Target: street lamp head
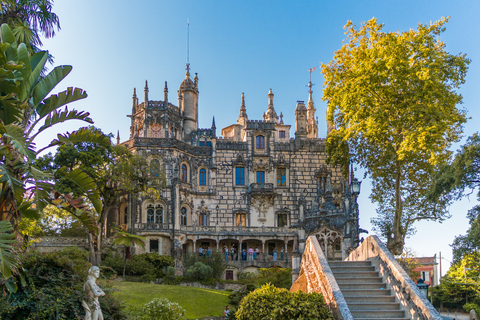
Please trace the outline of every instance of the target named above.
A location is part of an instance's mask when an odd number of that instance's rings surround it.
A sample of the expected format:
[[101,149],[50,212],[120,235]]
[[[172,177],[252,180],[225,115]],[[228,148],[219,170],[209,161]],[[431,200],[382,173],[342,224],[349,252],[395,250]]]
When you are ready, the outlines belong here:
[[355,178],[351,183],[350,188],[351,186],[351,190],[350,190],[353,195],[358,196],[360,192],[361,186],[361,181],[359,181]]
[[417,286],[420,291],[424,296],[428,298],[428,289],[429,285],[425,283],[423,279],[421,277],[417,282]]

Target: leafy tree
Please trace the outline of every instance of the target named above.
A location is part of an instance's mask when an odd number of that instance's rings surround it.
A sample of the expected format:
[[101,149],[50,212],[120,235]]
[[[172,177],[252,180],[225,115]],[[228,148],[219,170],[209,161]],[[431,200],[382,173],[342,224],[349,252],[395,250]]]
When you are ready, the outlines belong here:
[[[163,174],[153,175],[149,174],[151,169],[145,157],[132,153],[125,147],[120,145],[102,144],[91,142],[80,142],[65,144],[58,148],[55,155],[49,154],[41,158],[36,164],[42,169],[56,170],[55,176],[56,180],[56,189],[64,193],[72,193],[77,197],[83,196],[84,192],[75,181],[71,180],[69,174],[78,170],[84,173],[93,180],[97,190],[102,200],[101,207],[95,207],[97,212],[96,225],[97,231],[92,236],[91,242],[93,245],[91,253],[95,252],[92,263],[97,266],[100,262],[101,239],[105,226],[105,222],[109,211],[116,206],[121,197],[136,192],[146,192],[148,188],[159,187],[163,185],[164,178]],[[93,135],[103,135],[99,129],[92,127],[82,129]]]
[[134,244],[144,249],[145,247],[145,243],[146,239],[143,237],[131,234],[119,229],[115,229],[115,233],[113,235],[114,241],[112,242],[116,245],[123,245],[125,249],[124,256],[124,260],[123,277],[125,280],[125,275],[126,263],[127,259],[131,256],[130,249]]
[[50,38],[55,36],[55,29],[60,31],[60,24],[58,16],[52,12],[53,1],[49,0],[2,0],[0,8],[0,24],[7,23],[12,30],[17,42],[26,44],[28,50],[30,54],[40,51],[38,48],[42,46],[41,37]]
[[418,220],[430,220],[441,221],[448,216],[445,208],[450,198],[439,198],[435,201],[429,201],[426,191],[437,166],[447,161],[450,155],[448,147],[459,139],[466,116],[457,106],[462,102],[462,96],[456,91],[464,82],[470,60],[464,55],[453,55],[446,52],[445,45],[439,38],[449,18],[444,18],[429,25],[418,24],[417,29],[404,32],[382,32],[383,25],[374,18],[357,28],[351,21],[345,25],[347,40],[328,65],[322,65],[325,81],[323,98],[328,104],[327,120],[335,126],[327,138],[326,146],[330,163],[341,164],[345,172],[350,160],[360,165],[372,179],[372,200],[379,204],[379,219],[373,221],[387,242],[388,249],[394,254],[401,254],[405,239],[414,222]]
[[[40,75],[45,66],[48,54],[46,51],[38,52],[31,56],[25,44],[18,44],[12,31],[6,23],[0,27],[0,37],[2,42],[0,46],[0,198],[0,221],[10,221],[18,237],[18,224],[22,217],[38,218],[43,209],[50,201],[59,200],[61,195],[52,193],[51,173],[38,170],[33,164],[39,153],[48,148],[70,141],[89,141],[104,142],[104,137],[99,135],[86,135],[80,132],[61,134],[44,148],[37,150],[35,143],[37,137],[45,130],[53,127],[59,123],[71,120],[79,120],[92,123],[88,113],[67,109],[66,104],[85,98],[87,94],[79,88],[70,88],[57,94],[49,94],[71,71],[72,66],[58,66],[44,77]],[[89,195],[93,203],[101,201],[86,176],[74,173],[69,176]],[[81,212],[76,210],[81,203],[70,201],[74,199],[65,199],[65,207],[85,217],[87,210],[83,207]],[[2,279],[6,280],[7,273],[2,273]],[[11,265],[15,272],[17,264]],[[0,243],[5,244],[1,239]]]
[[291,292],[286,289],[279,289],[267,283],[261,288],[254,291],[247,295],[241,302],[238,311],[235,313],[236,319],[241,320],[267,319],[271,320],[296,319],[333,319],[329,309],[326,305],[322,295],[318,293]]

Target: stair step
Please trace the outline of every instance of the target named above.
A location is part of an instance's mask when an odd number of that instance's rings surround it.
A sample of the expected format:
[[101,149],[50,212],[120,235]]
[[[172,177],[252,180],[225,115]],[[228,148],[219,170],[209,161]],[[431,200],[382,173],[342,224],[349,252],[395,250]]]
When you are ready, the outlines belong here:
[[356,272],[371,271],[375,271],[375,267],[373,266],[331,266],[331,269],[333,273],[342,272]]
[[396,302],[381,302],[379,303],[348,303],[348,305],[351,311],[364,310],[399,310],[400,306],[400,304]]
[[392,295],[389,295],[385,296],[354,296],[344,297],[348,305],[352,304],[365,303],[391,303],[395,302],[395,297]]
[[330,267],[335,266],[371,266],[371,262],[369,261],[330,261],[329,263]]
[[344,297],[359,297],[357,296],[363,297],[382,296],[386,296],[391,295],[391,293],[389,289],[345,289],[340,291],[342,292]]
[[383,283],[381,277],[360,277],[362,278],[354,277],[344,277],[340,278],[337,278],[336,280],[340,287],[341,284],[352,284],[357,283],[355,284],[370,283]]
[[339,286],[341,290],[348,289],[361,289],[359,290],[368,289],[386,289],[386,285],[383,283],[360,283],[362,284],[354,283],[341,283],[343,284],[338,283]]
[[389,319],[394,318],[404,318],[406,313],[402,310],[366,310],[356,311],[350,310],[352,315],[354,319],[363,318],[368,318],[372,319],[385,318]]
[[378,272],[376,271],[367,271],[355,272],[351,271],[349,272],[334,272],[335,279],[336,278],[345,278],[358,277],[362,278],[367,277],[378,277]]

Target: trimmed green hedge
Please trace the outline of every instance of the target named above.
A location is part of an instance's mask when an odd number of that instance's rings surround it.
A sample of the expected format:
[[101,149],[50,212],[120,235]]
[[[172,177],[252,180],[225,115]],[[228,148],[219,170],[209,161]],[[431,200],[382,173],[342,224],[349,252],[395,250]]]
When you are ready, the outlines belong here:
[[333,319],[333,318],[321,294],[315,293],[291,292],[285,289],[277,288],[270,284],[266,284],[260,288],[250,293],[241,301],[240,306],[235,315],[237,320],[255,320],[259,319],[266,320],[279,320],[290,319],[288,320],[300,319],[305,320],[310,319],[314,320],[323,319]]

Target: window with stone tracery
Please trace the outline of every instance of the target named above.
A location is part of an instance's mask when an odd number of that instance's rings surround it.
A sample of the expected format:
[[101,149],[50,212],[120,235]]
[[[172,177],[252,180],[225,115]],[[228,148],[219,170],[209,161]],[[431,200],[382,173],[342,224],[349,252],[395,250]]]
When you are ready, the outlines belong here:
[[184,207],[181,208],[181,212],[180,221],[182,226],[186,226],[187,224],[187,209]]
[[155,124],[150,127],[150,137],[155,138],[161,138],[162,134],[162,128],[159,124]]
[[148,204],[146,208],[146,223],[149,224],[160,224],[164,222],[164,208],[162,204]]

